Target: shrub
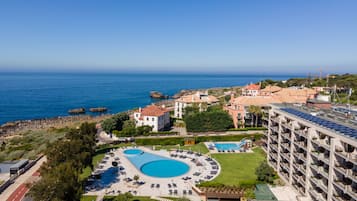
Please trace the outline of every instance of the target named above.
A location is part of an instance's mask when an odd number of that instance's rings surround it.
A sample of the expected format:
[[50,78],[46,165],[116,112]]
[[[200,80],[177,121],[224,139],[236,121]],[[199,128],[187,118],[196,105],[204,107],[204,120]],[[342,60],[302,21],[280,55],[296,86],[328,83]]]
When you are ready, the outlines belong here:
[[221,111],[210,111],[212,112],[207,112],[195,113],[191,115],[185,116],[184,120],[186,125],[187,131],[192,132],[196,132],[217,131],[225,131],[233,126],[231,117],[227,112]]

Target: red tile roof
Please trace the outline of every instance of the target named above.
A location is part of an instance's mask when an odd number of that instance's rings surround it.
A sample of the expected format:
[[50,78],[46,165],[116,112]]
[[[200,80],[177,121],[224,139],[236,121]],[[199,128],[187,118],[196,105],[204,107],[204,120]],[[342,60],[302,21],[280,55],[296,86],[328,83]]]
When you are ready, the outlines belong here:
[[162,107],[160,107],[155,105],[151,105],[146,107],[141,110],[141,117],[144,116],[161,116],[165,114],[166,112],[170,112],[168,110]]
[[255,84],[251,84],[246,86],[243,88],[246,90],[259,90],[260,89],[260,85]]

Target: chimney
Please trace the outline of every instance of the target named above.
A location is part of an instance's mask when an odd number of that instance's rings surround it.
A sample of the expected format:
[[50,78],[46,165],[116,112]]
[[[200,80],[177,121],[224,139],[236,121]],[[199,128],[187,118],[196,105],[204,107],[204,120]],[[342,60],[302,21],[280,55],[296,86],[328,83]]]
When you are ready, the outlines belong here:
[[139,108],[139,112],[141,113],[142,112],[142,108],[140,106]]

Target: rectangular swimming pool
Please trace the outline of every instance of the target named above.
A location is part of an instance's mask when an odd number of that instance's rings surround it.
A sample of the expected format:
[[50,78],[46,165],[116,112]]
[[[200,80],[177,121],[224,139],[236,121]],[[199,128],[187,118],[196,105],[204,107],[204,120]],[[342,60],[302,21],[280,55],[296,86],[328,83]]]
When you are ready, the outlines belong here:
[[241,146],[237,144],[239,143],[214,143],[215,146],[218,151],[223,151],[234,150],[238,150],[242,147]]

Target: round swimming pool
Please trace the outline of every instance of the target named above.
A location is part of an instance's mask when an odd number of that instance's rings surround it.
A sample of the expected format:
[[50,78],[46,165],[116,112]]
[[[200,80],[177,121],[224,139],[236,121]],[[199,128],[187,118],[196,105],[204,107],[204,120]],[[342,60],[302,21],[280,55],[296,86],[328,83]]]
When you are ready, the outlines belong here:
[[124,154],[131,155],[137,155],[142,153],[143,151],[139,149],[127,149],[129,150],[126,150],[125,149]]
[[143,164],[140,169],[142,173],[143,173],[149,176],[163,178],[174,177],[179,176],[184,174],[189,171],[189,166],[185,163],[179,161],[173,160],[158,160],[150,162]]

